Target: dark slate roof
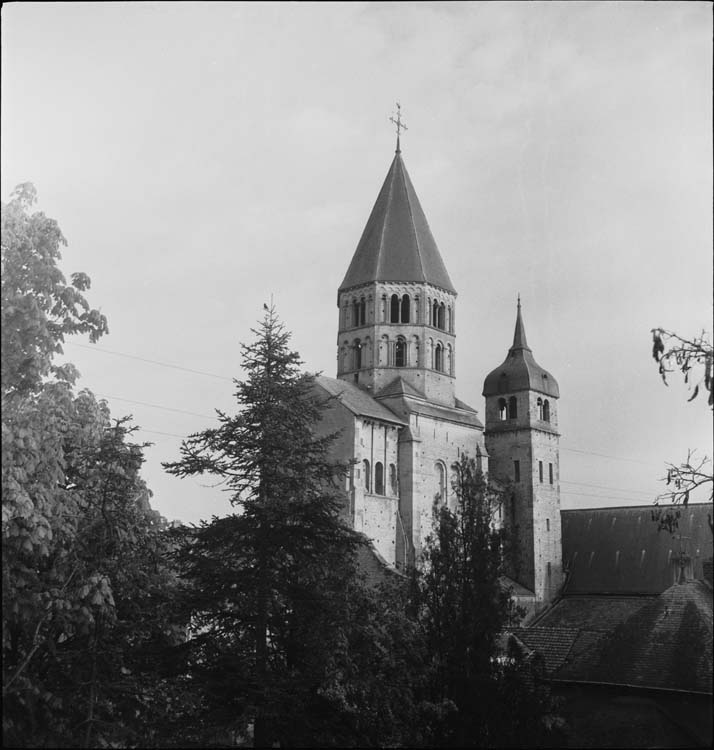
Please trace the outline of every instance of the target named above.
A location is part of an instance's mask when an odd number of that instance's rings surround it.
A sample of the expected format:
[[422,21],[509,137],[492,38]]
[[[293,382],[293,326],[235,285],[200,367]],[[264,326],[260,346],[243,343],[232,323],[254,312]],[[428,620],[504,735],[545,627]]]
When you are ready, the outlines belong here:
[[558,601],[533,623],[538,626],[594,631],[602,633],[610,632],[657,597],[651,596],[566,596]]
[[555,378],[535,361],[532,351],[528,346],[521,311],[521,303],[519,298],[513,343],[504,362],[497,368],[490,372],[485,379],[483,389],[483,396],[489,396],[510,393],[525,390],[533,390],[554,398],[559,398],[559,387]]
[[398,395],[408,395],[420,398],[425,398],[424,394],[408,383],[400,376],[397,376],[378,392],[378,397],[384,397]]
[[534,592],[507,576],[503,575],[498,578],[501,588],[512,593],[513,596],[535,598]]
[[561,628],[537,627],[510,629],[524,644],[544,657],[544,665],[547,673],[552,676],[564,663],[580,631],[573,628]]
[[436,404],[409,400],[410,408],[413,412],[460,424],[467,424],[483,430],[483,425],[474,410],[470,408],[466,409],[462,407],[449,407]]
[[386,407],[379,403],[368,393],[349,382],[320,375],[315,378],[316,383],[332,396],[336,396],[340,403],[355,414],[401,425],[407,424]]
[[[659,594],[670,586],[678,577],[680,547],[691,557],[692,565],[691,575],[695,578],[703,578],[702,561],[712,554],[712,542],[707,517],[712,511],[711,503],[689,504],[682,510],[678,528],[674,535],[657,530],[657,523],[652,520],[652,506],[635,506],[561,511],[562,526],[563,564],[570,570],[566,590],[567,595],[588,593],[607,594]],[[680,543],[679,534],[684,536]]]
[[426,282],[451,292],[455,292],[417,196],[399,152],[395,156],[357,247],[346,275],[339,289],[343,290],[375,281]]
[[581,631],[562,666],[554,676],[559,679],[707,693],[712,693],[712,589],[700,581],[690,581],[682,584],[675,584],[657,597],[651,599],[610,632]]

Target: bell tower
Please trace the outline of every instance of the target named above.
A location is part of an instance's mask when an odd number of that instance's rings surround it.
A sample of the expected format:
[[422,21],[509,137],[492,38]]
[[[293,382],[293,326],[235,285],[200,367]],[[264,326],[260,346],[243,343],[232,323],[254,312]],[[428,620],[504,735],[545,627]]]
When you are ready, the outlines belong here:
[[513,343],[504,362],[486,377],[483,392],[486,402],[485,440],[491,474],[514,488],[505,516],[511,529],[516,549],[513,561],[513,577],[534,593],[538,604],[545,604],[554,598],[562,582],[562,550],[560,508],[558,411],[559,387],[554,377],[537,363],[527,342],[519,297]]
[[398,139],[396,153],[338,293],[339,316],[337,377],[357,384],[376,396],[397,377],[430,401],[452,407],[455,402],[455,310],[456,294],[403,161]]

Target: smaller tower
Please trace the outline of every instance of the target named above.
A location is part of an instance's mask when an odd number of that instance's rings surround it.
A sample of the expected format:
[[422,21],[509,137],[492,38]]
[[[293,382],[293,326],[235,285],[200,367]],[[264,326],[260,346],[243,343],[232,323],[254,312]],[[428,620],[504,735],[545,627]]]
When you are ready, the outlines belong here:
[[489,457],[490,473],[496,478],[512,484],[514,488],[510,508],[505,509],[515,544],[512,577],[534,593],[537,605],[545,604],[555,596],[562,582],[562,553],[559,480],[559,441],[557,404],[559,389],[556,379],[537,363],[527,343],[519,296],[513,343],[504,362],[486,377],[483,392],[486,402],[485,444]]

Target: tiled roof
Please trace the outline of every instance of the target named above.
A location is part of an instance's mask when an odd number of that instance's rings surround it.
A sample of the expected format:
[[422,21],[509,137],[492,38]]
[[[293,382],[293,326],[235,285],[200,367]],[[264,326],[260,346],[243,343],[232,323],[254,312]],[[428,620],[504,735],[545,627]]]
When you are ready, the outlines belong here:
[[337,397],[340,403],[356,415],[369,417],[401,425],[407,424],[386,407],[374,400],[372,396],[355,385],[348,382],[320,375],[315,378],[316,383],[331,395]]
[[659,596],[651,600],[609,633],[583,631],[573,646],[566,662],[556,675],[560,679],[708,693],[712,693],[712,590],[699,580],[673,585]]
[[499,576],[499,585],[505,590],[510,590],[514,596],[523,597],[535,597],[534,592],[528,589],[519,583],[507,576]]
[[562,666],[566,658],[579,634],[580,630],[573,628],[562,628],[540,627],[535,626],[528,628],[512,628],[512,632],[526,645],[531,649],[541,654],[544,658],[545,669],[548,674],[553,674]]
[[682,509],[678,529],[673,536],[665,531],[658,532],[657,522],[652,521],[652,506],[638,506],[562,511],[563,563],[569,570],[566,594],[659,594],[677,581],[679,570],[678,559],[681,546],[691,559],[691,577],[703,578],[702,561],[712,554],[712,541],[706,515],[712,512],[712,504],[706,503],[689,505]]
[[375,281],[426,282],[451,292],[455,292],[419,201],[400,154],[396,153],[346,274],[339,291]]
[[430,416],[460,424],[468,424],[483,429],[483,425],[476,413],[473,409],[466,409],[454,407],[450,407],[424,402],[418,402],[410,400],[410,411],[428,416]]
[[657,598],[653,596],[626,597],[608,596],[566,596],[557,603],[534,622],[535,625],[548,627],[565,628],[603,632],[610,632],[642,608]]
[[497,368],[490,372],[485,379],[483,389],[483,396],[489,396],[514,392],[524,390],[534,390],[554,398],[559,398],[559,387],[555,378],[535,361],[532,351],[527,344],[519,300],[513,343],[504,362]]
[[409,395],[421,398],[425,398],[424,394],[419,391],[410,384],[405,381],[401,376],[397,376],[376,394],[381,398],[396,395]]

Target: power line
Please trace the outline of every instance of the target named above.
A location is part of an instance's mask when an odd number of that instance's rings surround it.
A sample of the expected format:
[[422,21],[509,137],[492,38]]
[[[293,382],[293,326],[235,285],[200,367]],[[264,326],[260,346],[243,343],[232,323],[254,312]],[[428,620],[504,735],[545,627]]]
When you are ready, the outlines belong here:
[[208,419],[217,419],[217,417],[192,412],[156,404],[113,396],[100,394],[96,394],[98,397],[106,399],[112,399],[116,400],[150,407],[167,411],[205,418]]
[[660,465],[653,462],[645,461],[629,458],[619,456],[615,456],[577,449],[562,447],[561,445],[561,450],[606,458],[617,460],[642,464],[651,466]]
[[[228,381],[233,382],[233,378],[172,364],[124,353],[106,349],[92,345],[79,344],[74,342],[66,342],[68,345],[81,348],[136,360],[168,368]],[[560,450],[615,460],[651,466],[660,466],[660,464],[621,456],[617,456],[561,446]],[[149,403],[114,397],[120,400],[172,411],[210,418],[214,417],[187,412],[169,407],[163,407]]]
[[[590,493],[569,490],[565,490],[567,495],[571,495],[604,499],[615,500],[619,501],[622,500],[631,502],[634,504],[641,504],[644,499],[624,496],[620,493],[614,494]],[[653,501],[655,497],[655,492],[650,495]]]
[[620,488],[609,486],[576,482],[561,480],[561,484],[568,484],[582,486],[599,489],[610,490],[620,492],[630,492],[638,494],[644,494],[649,496],[651,493],[639,490],[627,488]]
[[169,368],[183,371],[223,380],[232,381],[234,379],[224,376],[175,365],[137,356],[105,349],[99,347],[80,344],[72,342],[66,342],[68,345],[108,354],[124,357],[157,365]]

